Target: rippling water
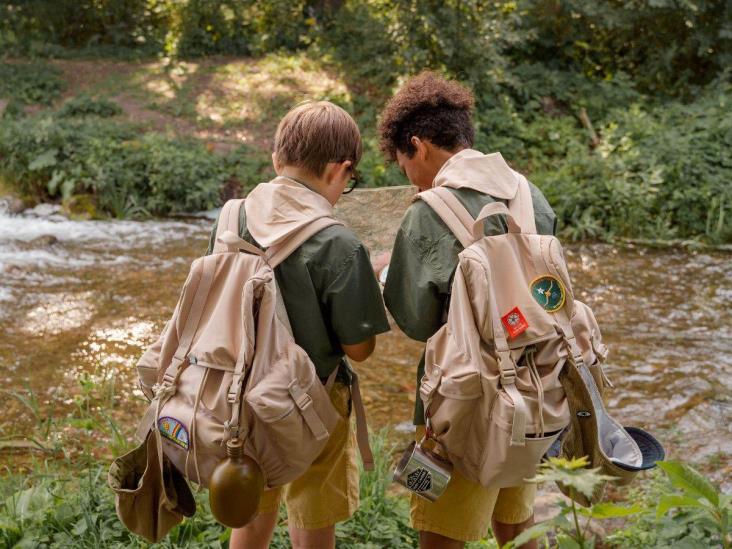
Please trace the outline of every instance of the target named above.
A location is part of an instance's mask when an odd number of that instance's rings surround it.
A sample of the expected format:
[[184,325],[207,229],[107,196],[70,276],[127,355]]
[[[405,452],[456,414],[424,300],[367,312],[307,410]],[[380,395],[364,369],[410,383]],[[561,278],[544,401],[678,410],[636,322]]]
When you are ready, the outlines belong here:
[[[17,216],[0,213],[0,372],[4,396],[36,394],[40,414],[70,414],[78,404],[79,380],[105,387],[110,399],[94,405],[110,407],[109,413],[130,430],[144,405],[134,380],[134,362],[169,317],[191,260],[205,251],[211,219],[155,221],[69,221],[47,205]],[[576,295],[593,307],[611,351],[608,374],[617,387],[610,393],[609,408],[624,424],[644,426],[658,432],[671,453],[699,461],[715,458],[722,478],[732,476],[732,255],[594,245],[569,245],[567,255]],[[379,338],[376,356],[359,366],[372,426],[398,425],[406,431],[414,402],[416,364],[422,348],[395,330]],[[0,438],[31,436],[39,421],[19,398],[3,398]],[[344,217],[356,216],[356,206],[362,210],[353,225],[380,249],[392,238],[399,217],[395,205],[390,216],[378,215],[390,228],[366,234],[363,208],[373,204],[372,195],[354,193],[357,197],[340,209]]]

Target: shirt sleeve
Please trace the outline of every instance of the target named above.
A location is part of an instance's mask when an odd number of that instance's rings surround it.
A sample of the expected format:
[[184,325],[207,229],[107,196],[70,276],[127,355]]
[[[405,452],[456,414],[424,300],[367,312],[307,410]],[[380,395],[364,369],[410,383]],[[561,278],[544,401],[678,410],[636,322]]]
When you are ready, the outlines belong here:
[[363,342],[378,334],[390,331],[379,286],[374,275],[368,253],[363,245],[359,244],[344,262],[326,288],[322,296],[324,310],[329,317],[332,328],[341,344],[351,345]]
[[418,246],[403,228],[398,231],[393,249],[384,290],[384,298],[386,305],[397,324],[408,337],[420,341],[426,341],[439,329],[443,322],[443,315],[448,297],[439,281],[439,270],[433,263],[435,257],[431,254],[423,254]]

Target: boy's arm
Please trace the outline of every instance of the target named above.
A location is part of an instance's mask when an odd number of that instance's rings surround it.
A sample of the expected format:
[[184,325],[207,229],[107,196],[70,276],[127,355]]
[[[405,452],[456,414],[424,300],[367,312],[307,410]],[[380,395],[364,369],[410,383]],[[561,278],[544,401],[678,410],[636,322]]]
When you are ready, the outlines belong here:
[[328,315],[332,327],[345,354],[350,358],[359,362],[364,360],[372,354],[375,347],[375,336],[390,330],[379,286],[375,278],[366,249],[359,242],[355,249],[348,255],[335,272],[331,272],[330,279],[322,296],[324,312]]
[[397,324],[408,337],[420,341],[427,341],[442,325],[442,316],[446,306],[447,296],[441,289],[436,270],[432,264],[435,258],[428,253],[424,253],[401,228],[396,237],[384,289],[384,301]]

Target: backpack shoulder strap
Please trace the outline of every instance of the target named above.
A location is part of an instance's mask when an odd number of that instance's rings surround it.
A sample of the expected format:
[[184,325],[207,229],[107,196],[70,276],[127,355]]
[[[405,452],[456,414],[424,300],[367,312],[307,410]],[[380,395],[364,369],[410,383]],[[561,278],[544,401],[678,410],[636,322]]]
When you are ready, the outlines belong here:
[[[438,187],[417,194],[415,199],[420,199],[427,203],[447,226],[465,249],[475,241],[472,235],[472,226],[474,221],[471,215],[448,190]],[[453,203],[453,199],[457,206]]]
[[523,175],[517,174],[518,184],[517,194],[513,199],[509,201],[508,208],[516,221],[525,233],[536,234],[537,232],[533,202],[528,181]]
[[222,208],[218,217],[217,228],[213,252],[223,252],[227,250],[226,244],[219,241],[223,234],[228,231],[233,232],[238,238],[239,234],[239,221],[240,209],[244,202],[244,199],[233,199],[227,201]]
[[342,222],[330,217],[321,217],[309,223],[300,230],[292,235],[281,244],[272,247],[267,250],[267,262],[273,269],[280,264],[305,242],[317,233],[326,228],[333,225],[343,225]]

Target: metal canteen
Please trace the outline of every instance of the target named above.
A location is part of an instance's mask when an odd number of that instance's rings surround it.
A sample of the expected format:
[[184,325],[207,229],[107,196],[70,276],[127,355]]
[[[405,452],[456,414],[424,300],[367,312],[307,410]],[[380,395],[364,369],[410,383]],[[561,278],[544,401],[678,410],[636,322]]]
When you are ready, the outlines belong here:
[[444,491],[451,478],[453,464],[421,446],[425,439],[419,442],[412,442],[402,456],[393,473],[393,480],[402,485],[417,495],[431,501],[435,501]]

